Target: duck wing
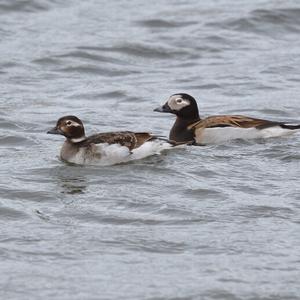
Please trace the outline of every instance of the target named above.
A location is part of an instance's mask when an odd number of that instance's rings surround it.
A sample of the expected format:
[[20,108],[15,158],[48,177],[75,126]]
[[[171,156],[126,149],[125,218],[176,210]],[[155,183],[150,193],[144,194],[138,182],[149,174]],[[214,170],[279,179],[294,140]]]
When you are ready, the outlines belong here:
[[252,128],[262,129],[274,126],[281,126],[285,124],[283,123],[266,120],[248,117],[240,115],[218,115],[216,116],[211,116],[196,122],[188,126],[188,129],[193,130],[191,129],[197,130],[206,129],[204,128],[226,127]]
[[154,138],[154,136],[150,134],[152,133],[142,132],[138,132],[138,133],[127,131],[122,131],[118,132],[111,132],[95,134],[88,137],[82,142],[82,146],[86,146],[92,144],[108,143],[109,144],[119,144],[128,148],[131,150],[139,147],[146,142]]

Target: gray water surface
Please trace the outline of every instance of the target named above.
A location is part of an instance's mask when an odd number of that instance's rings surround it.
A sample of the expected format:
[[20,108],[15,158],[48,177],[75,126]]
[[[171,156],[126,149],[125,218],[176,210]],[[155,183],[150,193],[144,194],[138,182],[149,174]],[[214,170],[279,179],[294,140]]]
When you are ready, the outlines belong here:
[[75,114],[84,121],[88,133],[115,130],[148,130],[166,136],[174,120],[171,115],[154,113],[153,109],[164,102],[169,95],[178,92],[187,92],[197,97],[201,115],[235,113],[290,122],[299,121],[300,97],[300,1],[228,1],[224,0],[204,1],[100,1],[0,0],[0,154],[1,158],[0,181],[0,299],[126,299],[130,300],[237,299],[300,299],[300,220],[299,155],[300,135],[276,139],[236,142],[219,145],[178,149],[131,163],[105,167],[67,165],[57,158],[63,139],[45,134],[61,115]]

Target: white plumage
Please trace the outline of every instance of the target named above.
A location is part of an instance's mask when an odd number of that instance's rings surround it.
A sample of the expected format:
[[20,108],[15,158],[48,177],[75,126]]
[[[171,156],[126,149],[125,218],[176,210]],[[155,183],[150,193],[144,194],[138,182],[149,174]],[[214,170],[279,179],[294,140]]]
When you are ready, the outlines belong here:
[[249,128],[227,127],[223,127],[207,128],[202,131],[201,135],[199,135],[200,139],[199,143],[206,144],[215,144],[224,142],[236,139],[254,139],[276,137],[290,135],[296,132],[294,130],[286,129],[279,126],[276,126],[263,129]]
[[85,148],[81,148],[74,156],[69,158],[68,161],[72,163],[84,165],[96,165],[105,166],[118,164],[141,159],[154,155],[159,154],[163,151],[169,149],[174,148],[171,144],[164,141],[158,140],[153,140],[145,143],[139,147],[130,151],[128,147],[122,146],[118,144],[109,144],[105,143],[96,145],[96,152],[100,156],[88,156],[85,150]]

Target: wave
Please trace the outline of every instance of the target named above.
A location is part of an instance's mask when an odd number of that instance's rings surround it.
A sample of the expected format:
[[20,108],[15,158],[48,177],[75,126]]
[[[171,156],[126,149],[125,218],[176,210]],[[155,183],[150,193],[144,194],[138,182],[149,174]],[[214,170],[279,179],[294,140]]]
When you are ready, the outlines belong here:
[[29,13],[50,10],[51,6],[59,4],[58,1],[40,0],[16,0],[14,1],[1,1],[0,4],[0,14],[12,13],[16,12],[25,13]]
[[270,10],[266,9],[257,9],[252,11],[246,16],[235,19],[228,20],[221,22],[216,22],[207,24],[215,27],[219,27],[237,31],[246,32],[251,32],[259,34],[276,35],[285,32],[300,32],[300,9],[296,8],[289,8],[287,9],[274,9]]

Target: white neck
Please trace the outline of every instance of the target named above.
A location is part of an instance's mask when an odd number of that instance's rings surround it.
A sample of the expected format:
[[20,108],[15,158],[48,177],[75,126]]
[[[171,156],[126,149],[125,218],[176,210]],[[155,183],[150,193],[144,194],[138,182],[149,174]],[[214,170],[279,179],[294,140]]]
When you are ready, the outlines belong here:
[[83,136],[79,138],[73,138],[69,140],[73,143],[78,143],[83,141],[84,139],[85,141],[85,136]]

